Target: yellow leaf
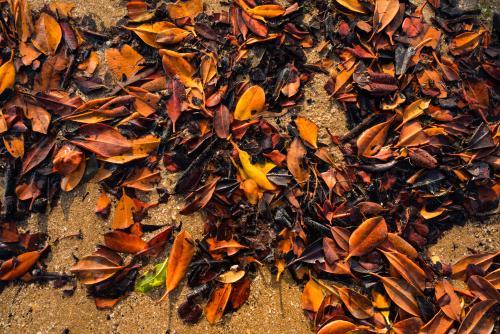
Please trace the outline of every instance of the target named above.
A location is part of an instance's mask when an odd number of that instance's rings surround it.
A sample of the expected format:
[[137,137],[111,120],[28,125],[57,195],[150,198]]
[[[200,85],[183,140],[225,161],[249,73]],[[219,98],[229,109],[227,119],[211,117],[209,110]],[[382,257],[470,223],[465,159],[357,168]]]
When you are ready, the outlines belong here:
[[0,94],[2,94],[5,90],[13,87],[15,80],[16,73],[15,72],[15,68],[12,59],[13,54],[12,52],[11,59],[0,66]]
[[367,11],[358,0],[336,0],[337,3],[350,10],[357,13],[365,14],[368,12]]
[[177,75],[179,79],[185,86],[190,87],[199,87],[195,80],[193,80],[193,76],[196,70],[190,63],[186,58],[184,54],[179,53],[165,49],[161,49],[159,53],[162,57],[162,63],[165,71],[173,76]]
[[403,118],[403,124],[411,120],[416,118],[424,113],[424,111],[428,108],[430,103],[430,99],[420,99],[413,102],[404,109]]
[[4,135],[3,140],[5,147],[10,154],[15,158],[22,158],[24,155],[24,138],[22,134],[18,136],[6,135]]
[[247,10],[247,12],[253,15],[255,15],[266,18],[272,18],[277,17],[282,15],[286,12],[285,11],[282,6],[281,6],[277,4],[271,4],[267,5],[261,5]]
[[259,85],[255,85],[248,88],[242,95],[238,101],[235,110],[234,114],[234,118],[238,120],[247,120],[251,118],[253,114],[259,113],[264,109],[265,103],[265,93],[263,89]]
[[244,171],[247,176],[252,179],[256,182],[258,186],[266,190],[275,190],[276,186],[270,182],[267,178],[266,174],[276,166],[274,163],[268,162],[264,164],[252,164],[251,162],[250,155],[246,152],[236,147],[238,151],[240,161],[242,165]]
[[50,15],[46,13],[42,13],[36,23],[35,30],[35,35],[32,40],[32,44],[41,52],[46,55],[53,55],[55,54],[62,37],[62,30],[58,22]]
[[299,132],[300,137],[307,143],[311,145],[312,147],[317,148],[318,128],[316,124],[305,118],[301,117],[297,117],[295,121],[295,123]]

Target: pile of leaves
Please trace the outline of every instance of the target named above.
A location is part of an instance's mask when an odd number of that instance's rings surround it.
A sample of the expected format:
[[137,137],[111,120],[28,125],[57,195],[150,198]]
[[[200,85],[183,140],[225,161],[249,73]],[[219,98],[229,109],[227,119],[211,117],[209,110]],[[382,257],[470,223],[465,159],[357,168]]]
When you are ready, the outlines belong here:
[[[192,291],[178,310],[183,321],[197,322],[204,313],[210,324],[219,321],[225,313],[243,306],[249,295],[252,277],[259,265],[270,265],[278,281],[285,270],[305,286],[301,301],[314,330],[321,334],[353,332],[380,333],[492,333],[500,286],[497,252],[471,255],[451,265],[430,262],[424,248],[435,241],[442,230],[471,218],[484,219],[497,213],[500,185],[496,174],[499,166],[498,82],[499,78],[498,35],[482,25],[476,12],[460,10],[447,1],[431,0],[417,7],[405,0],[345,0],[292,3],[286,6],[266,1],[234,0],[220,12],[207,14],[201,0],[160,3],[131,0],[127,3],[128,14],[122,25],[101,33],[90,20],[71,17],[72,4],[54,1],[37,14],[31,13],[25,0],[1,1],[0,133],[3,140],[1,155],[6,183],[0,237],[0,281],[48,279],[69,280],[67,276],[46,273],[40,257],[50,250],[41,234],[20,233],[17,223],[31,212],[45,212],[55,205],[61,191],[70,191],[83,182],[98,182],[102,191],[95,212],[106,218],[114,205],[110,229],[94,253],[79,259],[70,270],[89,290],[99,308],[111,308],[134,289],[141,293],[165,285],[164,299],[186,277]],[[329,143],[318,142],[318,125],[297,115],[303,100],[303,87],[319,71],[331,76],[324,89],[344,107],[352,127],[348,134],[330,134]],[[185,196],[184,216],[201,210],[205,220],[203,239],[196,240],[180,226],[155,226],[140,224],[150,208],[168,202],[170,194]],[[175,188],[170,191],[158,185],[166,172],[178,172]],[[341,150],[345,163],[336,164],[331,148]],[[310,64],[305,52],[317,52],[321,59]],[[157,263],[152,271],[138,275],[148,262]],[[425,7],[435,13],[431,23],[424,18]],[[169,249],[167,260],[156,260]]]

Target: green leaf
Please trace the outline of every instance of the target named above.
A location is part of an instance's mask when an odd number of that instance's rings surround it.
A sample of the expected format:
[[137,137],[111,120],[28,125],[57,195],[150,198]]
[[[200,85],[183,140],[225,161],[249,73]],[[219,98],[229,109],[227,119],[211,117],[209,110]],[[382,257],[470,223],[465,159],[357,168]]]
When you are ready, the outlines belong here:
[[145,293],[149,292],[152,288],[161,286],[165,286],[166,278],[166,272],[167,262],[168,258],[163,262],[159,263],[155,265],[154,270],[148,272],[137,280],[135,286],[135,291],[138,292]]

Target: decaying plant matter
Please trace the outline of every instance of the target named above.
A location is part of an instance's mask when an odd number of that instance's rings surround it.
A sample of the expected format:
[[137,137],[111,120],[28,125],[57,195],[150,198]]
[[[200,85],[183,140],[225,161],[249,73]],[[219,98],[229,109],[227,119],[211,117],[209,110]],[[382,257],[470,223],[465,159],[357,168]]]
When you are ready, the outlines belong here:
[[[197,322],[204,313],[210,324],[219,321],[225,312],[238,309],[249,297],[253,271],[264,263],[272,267],[278,280],[287,269],[298,282],[306,282],[301,302],[314,330],[321,334],[357,332],[366,333],[492,333],[499,295],[498,252],[468,256],[451,266],[431,263],[423,251],[447,227],[470,218],[479,220],[497,213],[500,188],[497,173],[499,166],[498,82],[499,78],[498,34],[482,25],[475,12],[462,11],[446,1],[430,0],[416,7],[406,0],[340,0],[290,3],[286,6],[268,1],[234,0],[219,13],[206,14],[201,0],[160,3],[130,0],[125,23],[104,33],[71,15],[72,4],[55,1],[34,15],[23,0],[1,1],[0,128],[5,184],[1,230],[0,281],[54,279],[66,281],[71,277],[44,272],[41,257],[50,250],[42,235],[21,233],[16,223],[30,212],[44,212],[57,203],[58,194],[86,182],[99,182],[102,191],[94,212],[106,218],[113,212],[103,245],[77,261],[70,271],[88,288],[99,308],[111,308],[134,289],[142,293],[164,285],[164,299],[186,278],[192,291],[178,310],[183,321]],[[297,115],[305,84],[318,70],[332,75],[324,89],[343,106],[353,127],[347,134],[330,134],[329,143],[318,141],[318,124]],[[204,239],[196,240],[180,226],[148,226],[140,223],[150,208],[166,202],[171,194],[185,196],[184,216],[201,210],[205,218]],[[158,186],[164,171],[179,173],[173,194]],[[308,48],[321,54],[321,61],[309,64],[305,53]],[[344,164],[335,164],[331,149],[334,145],[344,154]],[[139,276],[142,267],[150,261],[156,262],[154,269]],[[423,15],[426,5],[437,15],[429,22]],[[155,260],[169,249],[167,260]]]

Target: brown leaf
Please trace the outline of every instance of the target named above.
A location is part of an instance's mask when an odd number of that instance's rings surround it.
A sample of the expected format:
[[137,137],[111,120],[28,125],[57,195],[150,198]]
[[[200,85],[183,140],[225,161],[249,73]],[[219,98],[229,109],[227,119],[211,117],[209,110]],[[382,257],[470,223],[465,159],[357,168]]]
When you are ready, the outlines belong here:
[[392,267],[409,283],[416,287],[421,291],[423,291],[425,287],[426,276],[424,271],[414,262],[405,255],[401,253],[397,252],[387,252],[381,251],[386,257],[389,261]]
[[492,333],[495,323],[493,317],[487,316],[488,311],[499,302],[495,300],[484,300],[477,303],[472,306],[462,322],[456,334],[467,334],[478,333],[485,334]]
[[48,155],[54,146],[56,142],[55,138],[51,136],[45,137],[30,149],[25,156],[22,164],[21,175],[25,174],[40,164]]
[[499,288],[500,290],[500,268],[493,271],[484,277],[498,290]]
[[415,296],[419,294],[417,290],[411,285],[402,279],[390,277],[384,277],[378,276],[382,282],[387,293],[390,299],[403,310],[413,315],[418,317],[420,316],[420,312],[417,300],[416,300]]
[[232,284],[225,284],[215,289],[215,290],[212,294],[205,308],[205,313],[207,320],[210,324],[214,324],[219,321],[222,317],[225,310],[228,302],[230,298],[232,290]]
[[399,137],[399,140],[395,147],[405,147],[418,146],[423,145],[429,142],[429,140],[427,136],[424,132],[419,121],[414,120],[404,124]]
[[105,245],[109,248],[115,251],[125,253],[134,254],[141,251],[145,249],[148,244],[138,236],[134,234],[128,233],[121,231],[113,231],[105,234],[104,239]]
[[385,143],[386,139],[392,120],[392,119],[378,124],[364,131],[358,138],[356,143],[357,147],[358,156],[364,156],[368,157],[373,155],[377,153]]
[[147,167],[143,167],[145,168],[136,169],[125,182],[122,183],[122,186],[136,189],[147,192],[156,189],[156,186],[161,180],[160,170],[151,170]]
[[182,230],[176,237],[172,246],[167,265],[166,293],[162,299],[170,292],[176,288],[183,278],[187,271],[195,252],[194,241],[189,233],[189,232]]
[[70,141],[76,145],[104,157],[109,157],[121,155],[131,149],[131,145],[129,141],[119,133],[119,131],[110,126],[102,124],[88,124],[90,125],[85,125],[79,128],[77,132],[77,136]]
[[69,270],[74,273],[83,284],[92,285],[103,281],[113,276],[120,270],[125,267],[120,265],[117,262],[105,256],[98,254],[93,254],[82,258],[73,266]]
[[241,12],[241,17],[246,26],[256,35],[260,37],[266,37],[268,33],[268,29],[266,25],[258,20],[257,20],[253,18],[248,14],[244,11]]
[[214,114],[214,118],[213,123],[214,129],[217,136],[222,139],[226,139],[230,134],[230,126],[232,122],[232,116],[227,107],[221,104],[216,110]]
[[421,319],[417,317],[413,317],[403,320],[402,320],[393,324],[392,329],[393,333],[396,334],[419,334],[420,332],[420,328],[422,327],[423,323]]
[[132,31],[144,42],[150,46],[154,48],[160,48],[163,46],[160,44],[175,44],[181,41],[190,34],[190,32],[179,28],[174,24],[170,22],[166,21],[161,21],[159,22],[142,24],[136,27],[124,27],[124,28]]
[[453,320],[448,317],[441,311],[440,311],[426,324],[421,329],[421,334],[447,334],[453,325]]
[[399,10],[399,0],[376,0],[375,4],[375,8],[373,18],[373,23],[374,31],[378,33],[388,26],[395,17]]
[[185,199],[187,203],[179,212],[180,214],[185,215],[195,212],[205,207],[213,196],[219,177],[216,178],[206,184],[190,194]]
[[309,174],[307,170],[302,167],[302,164],[307,152],[304,146],[299,138],[295,137],[289,147],[287,154],[287,166],[289,170],[294,177],[298,184],[303,187],[309,178]]
[[134,223],[133,214],[137,209],[137,208],[132,198],[127,195],[123,189],[122,195],[115,208],[114,214],[112,222],[112,229],[125,229],[129,227]]
[[500,254],[500,251],[495,253],[486,253],[474,254],[463,258],[456,262],[452,267],[452,277],[455,279],[459,279],[464,280],[466,277],[466,270],[469,265],[474,265],[480,267],[484,272],[492,265],[494,258]]
[[472,293],[482,300],[489,300],[487,299],[493,300],[500,301],[500,294],[497,290],[488,280],[483,277],[476,275],[472,275],[467,282],[468,286]]
[[349,239],[349,257],[354,256],[361,256],[367,254],[376,248],[380,244],[386,240],[388,234],[387,225],[384,218],[380,216],[377,216],[366,220],[354,230]]
[[359,0],[336,0],[336,2],[348,9],[354,12],[364,14],[368,13],[368,11],[363,6]]
[[348,321],[342,320],[335,320],[328,323],[321,328],[317,333],[318,334],[346,334],[358,328],[358,326]]
[[305,118],[301,117],[297,117],[295,120],[295,123],[299,132],[299,134],[302,139],[303,140],[314,148],[317,148],[318,128],[316,124],[309,120]]
[[388,233],[387,242],[381,245],[380,247],[386,250],[394,250],[400,253],[405,254],[408,258],[412,259],[416,259],[418,257],[418,253],[416,249],[409,243],[404,239],[398,235],[393,233]]
[[232,308],[235,310],[239,309],[248,299],[250,292],[251,279],[247,278],[243,278],[243,279],[234,284],[232,290],[229,301],[230,301]]
[[46,55],[54,55],[56,52],[62,37],[62,31],[60,26],[58,22],[50,15],[44,12],[43,11],[36,23],[35,28],[35,35],[32,41],[33,45],[41,52]]
[[366,297],[349,288],[339,288],[337,290],[338,294],[344,305],[355,318],[360,319],[367,319],[372,317],[375,313],[375,311],[370,300]]
[[[447,280],[443,279],[435,285],[435,297],[437,302],[446,316],[456,321],[460,321],[461,317],[462,309],[459,298],[455,292],[452,284]],[[446,299],[446,303],[440,302]]]
[[35,264],[38,260],[42,252],[36,251],[22,253],[18,257],[14,257],[2,263],[0,267],[0,281],[11,281],[22,276],[28,272]]

